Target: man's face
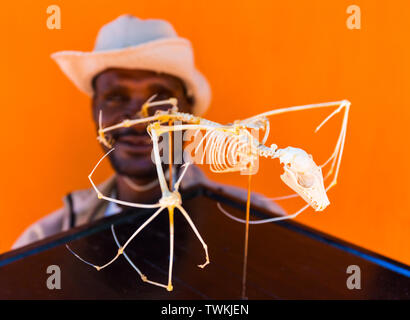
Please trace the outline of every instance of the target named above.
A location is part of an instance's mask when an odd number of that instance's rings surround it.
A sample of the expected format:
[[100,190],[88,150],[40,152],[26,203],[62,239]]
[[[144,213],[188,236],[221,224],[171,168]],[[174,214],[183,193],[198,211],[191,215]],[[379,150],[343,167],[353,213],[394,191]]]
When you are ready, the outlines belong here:
[[[186,93],[183,82],[179,78],[166,74],[160,74],[151,71],[123,69],[107,69],[94,78],[94,93],[92,109],[93,117],[97,130],[100,109],[102,113],[102,128],[116,124],[126,119],[136,119],[143,104],[156,93],[157,97],[152,101],[164,100],[172,97],[178,98],[178,109],[183,112],[191,112],[192,104]],[[111,164],[118,174],[139,178],[148,178],[156,174],[155,166],[151,159],[152,143],[146,129],[146,124],[110,131],[108,136],[113,138],[115,150],[110,153]]]

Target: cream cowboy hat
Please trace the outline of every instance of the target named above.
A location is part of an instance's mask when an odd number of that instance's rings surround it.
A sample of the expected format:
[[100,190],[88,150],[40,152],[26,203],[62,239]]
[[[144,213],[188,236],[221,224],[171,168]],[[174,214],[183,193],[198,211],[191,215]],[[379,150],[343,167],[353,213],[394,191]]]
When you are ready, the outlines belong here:
[[209,106],[211,98],[211,89],[205,77],[195,67],[192,47],[189,40],[179,37],[171,25],[166,21],[153,19],[143,20],[130,15],[123,15],[100,28],[93,52],[65,51],[56,52],[51,55],[64,73],[80,90],[91,97],[93,93],[92,82],[93,77],[102,71],[111,67],[149,70],[166,73],[176,76],[183,80],[187,86],[188,94],[194,97],[194,105],[193,114],[202,115]]

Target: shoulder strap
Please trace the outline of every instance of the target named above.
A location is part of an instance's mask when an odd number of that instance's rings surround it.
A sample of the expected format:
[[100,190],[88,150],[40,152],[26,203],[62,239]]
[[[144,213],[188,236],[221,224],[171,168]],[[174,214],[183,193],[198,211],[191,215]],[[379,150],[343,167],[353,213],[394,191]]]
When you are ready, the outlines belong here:
[[67,199],[69,208],[69,227],[71,228],[75,227],[76,220],[76,216],[74,210],[73,200],[72,193],[70,193],[67,195]]

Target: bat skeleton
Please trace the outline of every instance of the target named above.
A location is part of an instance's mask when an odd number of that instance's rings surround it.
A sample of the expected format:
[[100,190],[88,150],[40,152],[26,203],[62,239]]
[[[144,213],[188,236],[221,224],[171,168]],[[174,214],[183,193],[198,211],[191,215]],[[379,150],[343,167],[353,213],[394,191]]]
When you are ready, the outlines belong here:
[[[111,228],[118,250],[115,256],[104,265],[99,266],[86,261],[67,247],[78,259],[98,270],[104,269],[116,260],[119,256],[123,255],[140,276],[143,281],[173,291],[172,280],[174,240],[174,212],[176,208],[180,211],[203,246],[206,261],[198,267],[203,268],[210,263],[208,247],[187,212],[183,207],[179,190],[180,184],[191,162],[187,162],[182,166],[183,170],[174,184],[172,180],[172,165],[170,161],[170,181],[168,186],[161,162],[159,147],[159,137],[163,134],[171,134],[178,131],[193,130],[196,136],[199,132],[204,131],[204,135],[195,149],[196,154],[201,146],[203,150],[201,161],[207,156],[210,163],[210,169],[215,173],[232,172],[241,172],[248,175],[248,194],[246,214],[245,220],[233,216],[217,204],[219,209],[231,219],[246,224],[243,276],[242,283],[242,297],[245,297],[248,233],[249,224],[258,224],[294,218],[310,206],[317,211],[323,211],[330,203],[327,196],[327,191],[335,185],[337,180],[345,141],[350,102],[346,100],[277,109],[260,114],[244,120],[236,121],[232,124],[224,125],[187,113],[179,112],[177,106],[177,100],[173,98],[154,102],[155,95],[144,103],[136,119],[126,119],[115,125],[103,128],[101,110],[99,116],[99,127],[97,139],[109,150],[97,163],[88,177],[99,199],[103,199],[122,205],[139,208],[157,209],[129,238],[122,246],[117,238],[113,225]],[[153,154],[162,195],[157,204],[145,204],[123,201],[109,197],[101,193],[93,181],[92,176],[103,159],[113,150],[114,141],[107,137],[107,133],[120,128],[134,126],[145,123],[153,144]],[[313,160],[312,156],[300,148],[288,147],[281,149],[276,145],[264,146],[269,134],[269,122],[268,117],[284,113],[338,106],[316,129],[315,133],[330,119],[338,113],[344,111],[341,130],[334,151],[325,163],[318,166]],[[308,203],[294,214],[255,221],[249,221],[250,203],[250,182],[259,157],[278,159],[283,166],[284,172],[281,176],[282,181],[297,193],[292,195],[276,198],[278,200],[297,196],[301,197]],[[170,244],[170,254],[168,274],[168,282],[164,284],[150,280],[139,270],[126,254],[125,250],[132,240],[152,221],[166,208],[169,216]],[[260,142],[251,132],[264,131],[264,137]],[[149,110],[170,105],[169,110],[157,110],[153,115],[149,115]],[[323,179],[322,170],[330,164],[330,169]],[[331,182],[325,187],[324,182],[334,174]]]

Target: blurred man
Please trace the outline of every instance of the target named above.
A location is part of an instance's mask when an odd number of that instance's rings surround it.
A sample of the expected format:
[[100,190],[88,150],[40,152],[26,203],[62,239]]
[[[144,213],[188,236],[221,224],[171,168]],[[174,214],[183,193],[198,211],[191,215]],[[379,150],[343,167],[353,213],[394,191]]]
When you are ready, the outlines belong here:
[[[118,123],[126,119],[135,119],[143,104],[155,94],[155,100],[162,100],[173,97],[177,98],[179,110],[201,116],[209,106],[211,98],[211,91],[206,79],[195,67],[192,48],[189,41],[178,36],[173,28],[168,22],[161,20],[142,20],[130,15],[122,15],[100,29],[93,52],[62,51],[52,54],[52,57],[70,80],[83,92],[92,97],[92,115],[97,129],[99,124],[99,113],[102,112],[102,127],[107,127]],[[99,186],[99,190],[105,195],[124,201],[139,203],[156,203],[161,196],[155,165],[151,159],[152,144],[145,125],[114,130],[111,135],[115,149],[110,155],[110,162],[116,174]],[[122,208],[114,203],[98,199],[94,189],[88,189],[73,192],[64,198],[64,207],[38,221],[28,228],[12,246],[16,248],[79,225],[107,216],[121,212]],[[182,189],[197,184],[218,186],[225,192],[238,196],[246,197],[246,190],[217,184],[209,180],[196,165],[191,165],[187,171],[181,184]],[[252,198],[252,202],[277,213],[283,212],[277,205],[255,193]],[[178,174],[177,166],[173,173]],[[103,146],[105,153],[107,148]]]

